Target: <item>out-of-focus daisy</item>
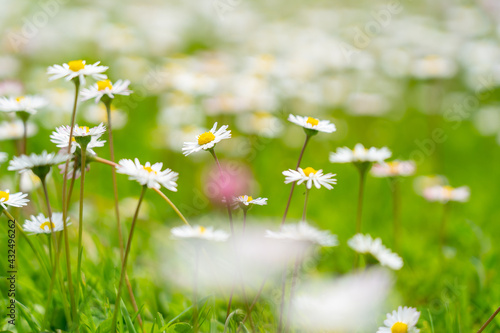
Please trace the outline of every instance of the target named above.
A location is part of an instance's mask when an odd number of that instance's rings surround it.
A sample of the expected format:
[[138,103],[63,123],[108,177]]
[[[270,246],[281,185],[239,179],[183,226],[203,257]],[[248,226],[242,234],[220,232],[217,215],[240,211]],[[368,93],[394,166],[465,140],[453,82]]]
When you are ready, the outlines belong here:
[[8,189],[4,191],[0,191],[0,204],[4,209],[8,208],[5,206],[20,207],[26,206],[30,199],[26,199],[27,195],[21,192],[11,194]]
[[12,97],[9,98],[5,97],[0,98],[0,111],[9,112],[25,112],[29,114],[34,114],[41,108],[47,105],[47,101],[43,97],[37,96],[31,96],[27,95],[25,96],[21,96],[16,98]]
[[171,191],[177,192],[177,181],[179,174],[168,168],[162,171],[163,163],[156,163],[152,165],[148,161],[144,166],[140,164],[139,160],[136,157],[135,160],[125,159],[120,160],[117,168],[117,172],[123,174],[128,175],[130,180],[135,180],[140,183],[140,184],[149,188],[153,188],[160,189],[161,185]]
[[276,137],[282,133],[283,129],[283,125],[281,121],[271,113],[262,111],[255,112],[251,112],[242,114],[237,116],[236,120],[236,124],[240,130],[244,133],[249,134],[255,134],[264,137],[268,138],[272,138]]
[[171,230],[172,237],[178,239],[199,239],[213,241],[225,241],[229,238],[229,234],[222,230],[216,230],[212,227],[205,227],[197,225],[192,227],[185,225],[186,226],[176,227]]
[[81,96],[83,101],[94,98],[97,104],[105,94],[111,99],[113,99],[115,95],[121,95],[128,96],[133,92],[127,88],[131,82],[127,80],[120,80],[116,81],[113,85],[109,79],[99,81],[89,88],[81,90]]
[[106,66],[101,66],[99,61],[93,64],[86,64],[85,60],[74,60],[62,65],[55,65],[48,67],[47,72],[49,76],[49,82],[57,79],[64,78],[69,81],[77,77],[79,78],[81,85],[86,85],[85,76],[90,76],[96,80],[103,80],[108,77],[103,73],[109,68]]
[[[85,143],[87,143],[87,153],[95,154],[93,148],[99,147],[103,147],[106,141],[98,139],[105,133],[106,129],[105,125],[102,123],[96,127],[90,128],[86,126],[81,126],[75,125],[73,132],[72,144],[71,149],[71,153],[74,153],[76,151],[77,147],[81,149],[80,140],[85,140]],[[68,146],[71,128],[71,126],[64,125],[57,128],[50,136],[51,142],[55,143],[57,147],[62,148],[67,148]]]
[[299,168],[295,170],[290,169],[281,173],[286,176],[285,180],[285,184],[293,182],[297,182],[297,186],[305,182],[307,189],[311,189],[313,184],[318,190],[322,186],[330,190],[334,188],[329,184],[336,184],[337,180],[333,177],[337,175],[330,173],[324,174],[322,169],[316,170],[311,167],[304,168],[306,169]]
[[[55,232],[62,231],[64,227],[63,220],[63,213],[52,213],[52,224],[49,219],[49,218],[44,216],[41,212],[38,216],[31,215],[31,220],[26,220],[23,226],[24,231],[30,232],[33,234],[40,234],[42,233],[49,234],[53,231]],[[69,222],[69,216],[67,219],[67,225],[69,225],[68,220]]]
[[8,160],[8,154],[4,152],[0,152],[0,164],[2,164],[6,161]]
[[436,185],[424,189],[423,194],[424,198],[429,201],[433,202],[438,201],[436,202],[446,203],[450,201],[464,202],[468,201],[470,194],[470,189],[466,186],[455,188],[445,185],[447,186]]
[[383,163],[378,163],[373,166],[371,170],[372,175],[376,177],[389,177],[406,176],[410,176],[414,174],[416,167],[414,161],[400,161],[397,160]]
[[50,170],[52,166],[63,162],[67,160],[68,155],[64,154],[48,153],[44,150],[41,154],[37,154],[33,153],[29,155],[22,155],[18,157],[16,156],[10,161],[8,169],[10,171],[16,171],[20,173],[31,171],[43,180]]
[[295,115],[290,114],[288,118],[289,121],[303,127],[305,130],[309,130],[312,132],[306,132],[307,134],[312,135],[317,134],[318,131],[327,133],[331,133],[337,130],[334,124],[327,120],[321,120],[314,118]]
[[[19,119],[10,122],[4,121],[0,123],[0,140],[15,140],[23,138],[24,128],[23,122]],[[32,137],[37,133],[38,129],[36,125],[28,121],[27,126],[27,137]]]
[[[83,113],[85,120],[93,124],[97,124],[108,121],[107,116],[107,112],[106,108],[104,104],[92,104],[88,104]],[[114,104],[111,104],[110,108],[111,110],[111,117],[112,121],[113,129],[120,129],[124,127],[127,121],[127,113],[120,109],[116,108]],[[182,147],[182,141],[178,148]]]
[[354,163],[373,162],[377,162],[381,163],[392,155],[391,151],[387,147],[379,148],[372,147],[367,150],[362,144],[358,143],[352,150],[346,147],[339,147],[336,152],[332,152],[330,155],[330,162],[335,163]]
[[243,196],[234,197],[233,200],[233,205],[236,209],[237,208],[239,207],[243,209],[247,209],[254,205],[267,205],[267,202],[268,198],[262,198],[260,197],[255,199],[254,200],[252,196],[245,195],[241,195]]
[[184,155],[187,156],[192,153],[197,152],[201,150],[207,150],[212,148],[218,143],[222,140],[231,138],[231,131],[227,129],[229,125],[222,125],[217,131],[217,121],[213,126],[211,130],[202,134],[197,136],[197,142],[184,142],[182,150]]
[[41,184],[40,178],[37,176],[31,171],[29,172],[23,172],[20,176],[20,178],[19,187],[22,192],[31,192],[37,189]]
[[364,254],[370,254],[379,261],[381,265],[386,266],[392,269],[397,270],[401,269],[403,265],[403,261],[401,257],[394,253],[383,245],[380,238],[373,239],[370,235],[357,234],[349,240],[348,244],[352,249],[359,253]]
[[276,232],[268,230],[266,232],[266,237],[271,238],[282,240],[289,240],[303,242],[312,244],[316,244],[322,246],[330,247],[338,245],[337,236],[330,233],[330,231],[322,231],[315,228],[311,226],[306,222],[300,222],[297,224],[288,224],[284,225],[280,231]]
[[384,322],[385,327],[379,327],[376,333],[418,333],[421,331],[415,327],[418,321],[421,313],[417,311],[417,309],[410,307],[406,307],[399,306],[397,311],[395,310],[391,313],[387,313],[387,318]]
[[429,55],[415,61],[412,71],[413,76],[420,79],[439,79],[450,78],[454,76],[457,71],[457,67],[455,63],[452,59],[438,55]]

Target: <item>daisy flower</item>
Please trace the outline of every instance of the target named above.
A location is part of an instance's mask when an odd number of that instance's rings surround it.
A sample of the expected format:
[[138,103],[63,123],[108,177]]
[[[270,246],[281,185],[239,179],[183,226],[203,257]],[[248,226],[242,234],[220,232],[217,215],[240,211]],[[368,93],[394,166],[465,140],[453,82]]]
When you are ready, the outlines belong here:
[[[53,231],[55,232],[62,231],[64,227],[63,220],[63,213],[52,213],[52,224],[49,219],[49,218],[44,216],[41,212],[38,216],[31,215],[31,220],[26,220],[23,226],[24,231],[30,232],[33,234],[49,234]],[[69,222],[69,216],[66,221]],[[71,223],[67,223],[68,226]]]
[[217,121],[213,126],[211,130],[202,134],[197,137],[197,142],[184,142],[182,150],[184,155],[187,156],[192,153],[197,152],[201,150],[206,150],[211,149],[218,143],[222,140],[231,138],[231,131],[227,129],[229,125],[222,125],[217,131]]
[[406,176],[410,176],[414,174],[416,169],[415,162],[411,161],[402,161],[396,160],[390,162],[382,163],[378,163],[373,166],[371,170],[372,175],[376,177],[389,177]]
[[214,241],[225,241],[229,238],[229,234],[222,230],[216,230],[212,227],[205,227],[197,225],[192,227],[187,225],[180,227],[176,227],[171,230],[172,237],[178,239],[198,239]]
[[418,333],[421,331],[415,327],[421,314],[416,309],[411,307],[406,307],[399,306],[397,311],[395,310],[391,313],[387,313],[387,318],[384,322],[385,327],[379,327],[376,333]]
[[47,101],[43,98],[38,96],[21,96],[16,98],[12,97],[9,98],[5,97],[0,98],[0,111],[9,112],[26,112],[30,114],[34,114],[41,108],[47,105]]
[[236,197],[233,198],[233,204],[234,208],[238,208],[239,207],[243,209],[247,209],[254,205],[267,205],[267,202],[268,198],[260,198],[253,199],[252,196],[244,195]]
[[[81,149],[80,140],[84,140],[88,141],[87,146],[87,152],[88,152],[94,155],[95,153],[93,148],[100,147],[104,147],[105,140],[99,140],[101,136],[105,133],[106,129],[105,125],[102,123],[96,127],[90,128],[86,126],[81,126],[75,125],[73,131],[73,135],[71,149],[71,153],[74,153],[76,151],[77,147]],[[51,142],[55,143],[57,147],[62,148],[67,148],[68,146],[71,128],[71,126],[65,125],[57,128],[50,136]],[[85,139],[79,139],[81,138],[87,138]]]
[[358,143],[352,151],[350,148],[344,147],[337,148],[336,152],[330,154],[330,162],[335,163],[352,163],[373,162],[377,162],[381,163],[392,155],[391,151],[386,147],[380,148],[380,149],[373,147],[366,149],[362,144]]
[[148,162],[143,166],[136,157],[135,160],[125,159],[120,160],[116,172],[128,175],[130,180],[135,180],[140,183],[140,184],[149,188],[153,188],[160,189],[161,185],[167,188],[168,190],[176,192],[177,190],[177,183],[176,183],[179,174],[168,168],[161,172],[161,169],[164,163],[156,163],[152,165]]
[[132,91],[128,89],[130,82],[129,80],[118,80],[113,85],[109,79],[99,81],[89,88],[82,90],[80,94],[83,101],[90,99],[95,98],[95,103],[98,103],[105,94],[111,99],[113,99],[115,95],[122,95],[126,96],[131,95]]
[[4,152],[0,152],[0,164],[2,164],[8,160],[8,154]]
[[321,246],[332,247],[338,245],[337,236],[330,234],[330,231],[322,231],[315,228],[311,226],[306,222],[300,222],[297,224],[290,224],[284,225],[280,231],[276,232],[268,230],[266,232],[266,237],[271,238],[282,240],[288,240],[297,241],[320,245]]
[[106,66],[100,66],[98,62],[91,64],[86,64],[85,60],[74,60],[62,65],[55,65],[48,67],[47,74],[50,75],[49,81],[51,81],[62,78],[66,78],[66,81],[69,81],[77,77],[78,77],[81,84],[85,86],[85,76],[90,76],[96,80],[103,80],[107,78],[107,75],[101,74],[109,68]]
[[308,133],[307,130],[306,133],[312,135],[317,134],[318,130],[320,132],[331,133],[336,131],[336,126],[328,120],[321,120],[314,118],[295,115],[290,114],[287,121],[289,121],[303,127],[304,129],[312,131],[312,133]]
[[450,201],[464,202],[468,201],[470,195],[470,191],[468,187],[464,186],[456,188],[449,186],[436,185],[429,187],[425,188],[423,192],[423,197],[427,200],[431,202],[435,202],[446,203]]
[[[18,119],[10,122],[4,121],[0,123],[0,140],[15,140],[23,138],[24,132],[24,124],[22,120]],[[36,125],[28,121],[27,126],[27,137],[31,137],[35,135],[38,129]]]
[[324,174],[322,169],[316,170],[311,167],[304,168],[306,169],[299,168],[295,170],[290,169],[281,173],[285,176],[285,184],[293,182],[297,182],[297,186],[305,182],[307,189],[311,189],[313,184],[318,190],[322,186],[330,190],[334,188],[329,184],[337,184],[337,180],[333,177],[337,175],[330,173]]
[[43,180],[49,171],[52,166],[66,161],[69,155],[65,154],[47,153],[47,151],[43,151],[40,155],[33,153],[29,155],[22,155],[18,157],[14,156],[12,160],[10,161],[8,169],[10,171],[16,171],[20,173],[31,171],[36,174],[39,178]]
[[30,199],[26,199],[26,198],[28,194],[25,194],[21,192],[10,194],[8,189],[4,191],[0,191],[0,205],[5,209],[7,208],[6,205],[8,206],[17,207],[21,207],[26,206]]
[[374,258],[378,260],[382,266],[386,266],[392,269],[397,270],[401,269],[403,265],[403,261],[401,257],[394,253],[383,245],[380,238],[373,239],[370,235],[357,234],[349,240],[348,244],[352,249],[359,253],[364,254],[371,254]]

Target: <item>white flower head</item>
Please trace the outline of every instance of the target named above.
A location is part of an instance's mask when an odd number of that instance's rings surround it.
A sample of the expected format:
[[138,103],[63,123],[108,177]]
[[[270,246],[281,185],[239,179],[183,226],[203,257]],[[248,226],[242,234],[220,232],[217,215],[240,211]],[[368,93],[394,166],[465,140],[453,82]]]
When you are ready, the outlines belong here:
[[335,163],[352,163],[373,162],[377,162],[381,163],[392,155],[391,151],[387,147],[379,148],[372,147],[367,150],[362,144],[358,143],[352,150],[350,148],[344,147],[337,148],[336,152],[330,154],[330,162]]
[[10,161],[8,169],[10,171],[16,171],[20,173],[31,171],[42,179],[50,170],[52,166],[66,161],[69,155],[65,154],[47,153],[47,151],[43,151],[41,154],[37,154],[33,153],[29,155],[14,156],[12,160]]
[[290,224],[284,225],[280,231],[276,232],[268,230],[266,232],[266,237],[271,238],[282,240],[287,240],[296,241],[320,245],[320,246],[331,247],[338,245],[337,236],[332,234],[328,231],[322,231],[315,228],[311,226],[306,222],[300,222],[296,224]]
[[267,205],[267,202],[268,198],[262,198],[260,197],[255,199],[251,196],[245,195],[241,195],[243,196],[233,197],[233,207],[236,208],[240,207],[243,209],[247,209],[254,205]]
[[[21,139],[24,134],[24,125],[22,119],[17,119],[13,121],[4,121],[0,123],[0,140],[12,140]],[[27,137],[31,137],[37,133],[38,128],[34,123],[28,122],[27,125]]]
[[192,227],[187,225],[180,227],[176,227],[171,230],[172,237],[176,239],[198,239],[212,241],[225,241],[229,238],[229,234],[222,230],[216,230],[212,227],[205,227],[197,225]]
[[126,96],[131,95],[132,91],[128,89],[130,82],[129,80],[118,80],[113,84],[109,79],[105,79],[97,82],[97,83],[86,89],[83,89],[80,94],[83,101],[94,98],[97,104],[105,94],[112,99],[117,95],[122,95]]
[[334,188],[330,184],[337,184],[337,180],[333,177],[337,175],[330,173],[324,174],[322,169],[316,170],[311,167],[304,168],[306,169],[299,168],[295,170],[290,169],[281,173],[285,176],[285,184],[293,182],[297,182],[297,186],[305,182],[307,189],[311,189],[313,184],[318,190],[322,186],[330,190]]
[[107,66],[103,66],[99,65],[100,61],[93,64],[86,64],[85,60],[74,60],[62,65],[55,65],[48,67],[47,72],[49,76],[49,82],[61,78],[66,78],[66,82],[78,77],[81,85],[85,85],[86,81],[84,76],[90,76],[96,80],[103,80],[107,78],[106,74],[102,74],[109,68]]
[[374,258],[378,260],[382,266],[388,267],[394,270],[398,270],[402,268],[403,264],[402,258],[397,255],[383,245],[380,238],[373,239],[370,235],[357,234],[350,239],[349,238],[348,244],[352,249],[359,253],[366,254],[371,254]]
[[0,204],[5,210],[6,208],[6,204],[7,206],[18,207],[22,207],[26,206],[30,199],[26,199],[26,198],[28,194],[25,194],[21,192],[16,193],[12,194],[8,192],[10,191],[8,189],[4,191],[0,191]]
[[[38,216],[31,216],[31,220],[26,220],[23,226],[23,230],[27,232],[31,232],[33,234],[40,234],[42,233],[49,234],[53,231],[55,232],[62,231],[64,228],[63,217],[63,213],[52,213],[52,224],[49,219],[49,218],[44,216],[41,212]],[[67,217],[67,225],[69,225],[68,220],[69,222],[69,217]]]
[[2,164],[8,160],[8,154],[4,152],[0,152],[0,164]]
[[34,114],[41,108],[47,105],[47,101],[43,98],[39,96],[30,96],[20,96],[16,98],[12,97],[4,97],[0,98],[0,111],[9,112],[19,112],[23,111],[30,114]]
[[[95,153],[93,148],[99,147],[103,147],[106,141],[104,140],[100,140],[100,137],[105,133],[106,129],[105,125],[102,123],[96,127],[90,128],[86,126],[80,126],[76,125],[73,129],[73,135],[71,149],[71,153],[75,152],[77,148],[81,148],[78,138],[83,137],[90,137],[90,140],[87,144],[87,152],[94,155]],[[71,126],[64,125],[57,128],[50,136],[51,142],[55,143],[57,147],[62,148],[67,148],[68,146],[70,136]]]
[[428,187],[423,190],[423,195],[426,200],[433,202],[437,202],[446,203],[450,201],[463,202],[469,201],[470,193],[470,189],[466,186],[455,188],[450,186],[435,185],[435,186]]
[[128,175],[130,180],[135,180],[140,183],[140,184],[149,188],[153,188],[160,189],[161,185],[171,191],[177,192],[177,181],[179,174],[168,168],[162,171],[163,163],[150,164],[148,161],[144,166],[140,164],[139,160],[136,157],[135,160],[125,159],[120,160],[117,168],[117,172],[123,174]]
[[384,322],[385,327],[379,327],[376,333],[418,333],[421,331],[415,327],[418,321],[421,313],[417,311],[417,309],[410,307],[406,307],[399,306],[397,310],[387,314],[387,318]]
[[331,133],[336,131],[336,126],[328,120],[320,120],[315,118],[295,115],[290,114],[287,121],[289,121],[303,127],[305,129],[323,132],[327,133]]
[[213,126],[211,130],[202,134],[197,137],[197,142],[184,142],[182,150],[184,155],[187,156],[192,153],[197,152],[201,150],[207,150],[213,148],[216,144],[225,139],[231,138],[231,131],[227,129],[229,125],[222,125],[217,131],[217,121]]
[[371,170],[372,175],[376,177],[389,177],[406,176],[410,176],[414,174],[416,169],[415,162],[411,161],[402,161],[396,160],[392,161],[383,163],[378,163],[374,165]]

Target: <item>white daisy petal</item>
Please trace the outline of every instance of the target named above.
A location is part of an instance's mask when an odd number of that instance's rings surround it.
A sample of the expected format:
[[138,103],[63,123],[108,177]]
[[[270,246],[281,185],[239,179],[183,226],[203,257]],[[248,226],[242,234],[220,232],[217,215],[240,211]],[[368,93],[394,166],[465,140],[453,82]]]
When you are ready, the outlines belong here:
[[171,230],[172,237],[176,239],[189,239],[198,240],[219,241],[217,242],[225,241],[229,238],[229,234],[222,230],[216,230],[212,227],[205,227],[197,225],[192,227],[187,225],[180,227],[176,227]]
[[380,149],[373,147],[366,149],[363,145],[358,143],[353,150],[346,147],[342,147],[338,148],[336,152],[330,154],[330,162],[335,163],[348,163],[371,162],[377,162],[381,163],[392,155],[391,151],[386,147],[380,148]]
[[371,254],[374,258],[378,260],[382,266],[388,267],[394,270],[400,270],[403,266],[403,262],[402,258],[395,253],[385,247],[382,243],[380,238],[373,239],[370,235],[357,234],[350,239],[349,238],[348,244],[352,249],[359,253],[364,254]]
[[112,99],[117,95],[121,95],[128,96],[133,92],[127,88],[131,82],[127,80],[120,80],[116,81],[113,85],[110,80],[106,79],[98,82],[90,87],[91,88],[82,89],[80,95],[83,101],[90,99],[94,99],[97,104],[105,94]]
[[216,144],[225,139],[231,138],[231,131],[227,129],[229,125],[224,125],[218,130],[216,130],[217,126],[217,121],[210,131],[204,133],[198,136],[196,142],[184,142],[182,150],[184,155],[187,156],[193,153],[201,150],[205,150],[213,148]]
[[[53,231],[55,232],[62,231],[64,228],[63,217],[63,213],[52,213],[52,225],[48,217],[46,217],[41,213],[36,216],[31,215],[31,220],[26,220],[23,226],[23,230],[27,232],[31,232],[33,234],[40,234],[42,233],[49,234]],[[69,217],[67,217],[67,225],[72,224],[69,221]]]
[[282,240],[287,240],[303,242],[320,245],[321,246],[332,247],[338,245],[337,236],[332,234],[328,231],[322,231],[315,228],[311,226],[306,222],[301,222],[297,224],[288,224],[284,225],[280,231],[276,232],[268,230],[266,232],[266,237],[271,238]]
[[162,163],[153,164],[153,166],[148,162],[143,166],[136,157],[135,161],[128,159],[121,159],[117,167],[117,172],[123,174],[128,175],[130,180],[135,180],[141,184],[150,188],[160,189],[162,185],[169,190],[176,192],[177,190],[177,181],[179,174],[167,168],[161,172]]
[[297,186],[305,182],[307,189],[311,189],[313,184],[318,189],[322,186],[330,190],[334,188],[329,184],[336,184],[337,180],[334,178],[335,174],[328,173],[324,175],[322,170],[316,170],[310,167],[304,168],[306,169],[299,168],[295,170],[290,169],[282,172],[285,177],[285,184],[293,182],[297,182]]
[[9,190],[8,189],[4,191],[0,191],[0,204],[5,210],[7,205],[8,206],[17,207],[22,207],[26,206],[30,199],[26,199],[27,195],[29,195],[21,192],[11,194]]
[[64,78],[68,81],[78,77],[81,85],[85,85],[86,81],[84,76],[90,76],[96,80],[102,80],[106,79],[106,75],[102,74],[104,72],[108,69],[108,67],[99,65],[100,61],[93,64],[88,64],[83,60],[75,60],[69,62],[62,65],[55,65],[48,67],[47,72],[49,76],[49,82],[57,79]]
[[306,129],[318,131],[328,133],[336,132],[336,128],[334,124],[327,120],[321,120],[314,118],[295,115],[290,114],[287,120],[305,128]]

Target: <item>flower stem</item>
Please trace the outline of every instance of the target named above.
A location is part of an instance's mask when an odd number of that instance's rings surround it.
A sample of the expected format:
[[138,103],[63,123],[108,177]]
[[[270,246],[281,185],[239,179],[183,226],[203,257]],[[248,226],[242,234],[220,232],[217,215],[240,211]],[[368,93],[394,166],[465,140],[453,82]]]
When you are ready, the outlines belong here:
[[[224,197],[223,199],[225,200],[226,206],[228,213],[229,220],[230,224],[231,232],[232,236],[234,236],[234,229],[232,217],[232,214],[229,200],[231,199],[229,198]],[[221,179],[221,182],[224,177],[224,175],[221,166],[214,149],[213,148],[208,150],[210,151],[210,152],[214,158],[218,168]]]
[[243,225],[242,232],[244,236],[245,233],[246,225],[247,213],[248,209],[243,209]]
[[[294,182],[293,181],[292,185],[287,203],[284,214],[282,219],[281,226],[283,226],[286,220],[287,215],[291,201],[296,183]],[[306,134],[306,138],[303,146],[299,156],[297,164],[295,170],[298,170],[299,167],[304,154],[305,149],[308,143],[311,136]]]
[[193,281],[193,329],[194,333],[198,333],[198,310],[197,291],[198,277],[199,253],[199,249],[197,245],[195,248],[195,263]]
[[28,125],[27,123],[27,119],[24,119],[22,120],[23,124],[23,132],[22,149],[22,154],[26,155],[27,153],[27,129]]
[[484,330],[490,323],[495,317],[499,312],[500,314],[500,306],[489,318],[477,332],[478,333],[480,333],[484,331]]
[[[79,220],[78,243],[78,257],[76,275],[76,303],[78,307],[81,289],[81,266],[82,256],[83,248],[82,250],[83,227],[83,211],[84,189],[85,178],[86,166],[86,157],[87,145],[82,144],[81,149],[81,168],[80,187],[79,210]],[[79,316],[75,320],[78,324],[79,320]]]
[[140,207],[144,197],[147,187],[143,186],[138,202],[136,210],[133,218],[129,235],[127,242],[124,256],[122,264],[121,273],[120,277],[118,290],[117,292],[114,311],[112,323],[112,328],[110,332],[116,332],[116,328],[118,313],[120,307],[121,293],[123,286],[124,279],[129,255],[134,232],[139,212]]
[[301,259],[300,252],[298,252],[296,257],[295,262],[290,291],[290,296],[288,301],[288,305],[287,316],[285,326],[285,333],[288,332],[289,328],[290,316],[292,301],[294,296],[296,280],[297,280],[298,272],[301,265],[302,260]]
[[304,222],[306,221],[306,217],[307,207],[308,200],[310,189],[306,189],[305,198],[304,206],[303,211],[302,218],[302,222]]
[[361,233],[362,227],[362,215],[363,201],[366,171],[367,170],[360,170],[360,179],[359,183],[358,202],[357,212],[356,227],[356,233]]
[[439,238],[440,242],[440,246],[441,250],[444,246],[446,237],[446,226],[450,210],[450,203],[448,202],[443,205],[443,213],[441,221]]
[[393,207],[393,224],[394,250],[397,252],[399,249],[399,241],[401,238],[401,230],[400,232],[401,226],[401,197],[399,183],[399,179],[395,178],[391,178],[392,191]]

